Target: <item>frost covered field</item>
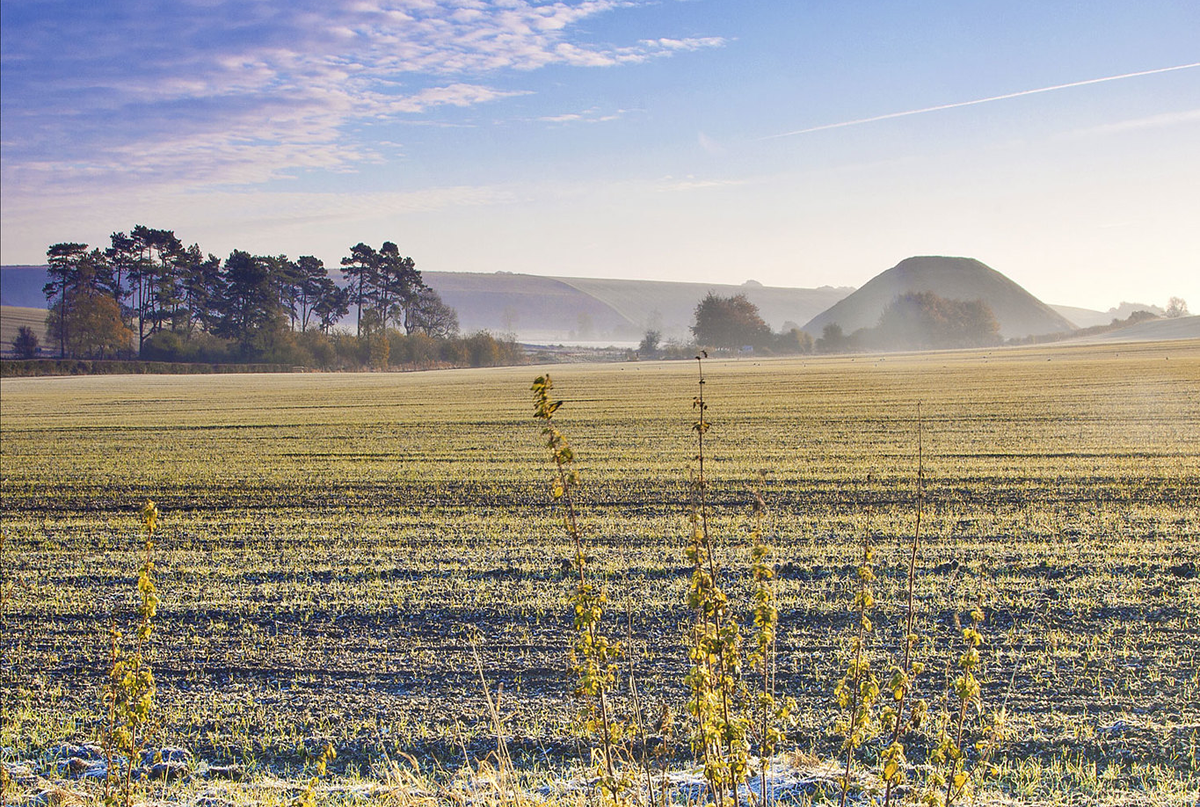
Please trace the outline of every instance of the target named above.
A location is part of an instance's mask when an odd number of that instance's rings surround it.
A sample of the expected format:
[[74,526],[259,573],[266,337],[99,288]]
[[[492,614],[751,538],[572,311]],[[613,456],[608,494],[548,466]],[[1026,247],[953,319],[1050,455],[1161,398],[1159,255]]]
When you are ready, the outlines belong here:
[[[325,742],[338,753],[313,788],[319,802],[583,800],[588,790],[568,788],[589,760],[570,668],[570,548],[550,495],[551,467],[531,412],[530,382],[547,367],[423,373],[5,379],[1,391],[3,482],[3,745],[7,803],[98,798],[100,783],[86,747],[99,736],[110,621],[133,630],[141,552],[137,511],[150,498],[160,510],[153,576],[160,598],[148,660],[156,683],[147,748],[184,748],[179,779],[142,782],[139,798],[186,803],[286,803],[302,794]],[[865,645],[883,679],[899,650],[909,545],[916,511],[917,403],[921,402],[926,495],[915,587],[921,694],[934,714],[946,708],[962,623],[980,606],[983,715],[968,722],[968,736],[998,707],[1008,712],[1008,737],[997,752],[998,774],[975,783],[984,800],[1023,803],[1191,804],[1197,796],[1200,700],[1200,342],[1173,343],[706,363],[706,463],[726,590],[748,614],[751,488],[761,471],[778,598],[777,694],[794,697],[779,798],[837,801],[841,738],[831,731],[856,619],[850,610],[863,535],[875,546],[874,629]],[[648,735],[630,753],[661,747],[651,766],[673,770],[681,799],[688,795],[687,628],[689,472],[694,456],[695,362],[548,367],[564,405],[555,419],[575,450],[582,481],[580,523],[610,600],[608,633],[625,643]],[[851,794],[878,793],[878,738],[862,747]],[[933,720],[907,742],[914,799],[933,740]],[[497,734],[484,692],[497,704],[515,792],[495,786]]]

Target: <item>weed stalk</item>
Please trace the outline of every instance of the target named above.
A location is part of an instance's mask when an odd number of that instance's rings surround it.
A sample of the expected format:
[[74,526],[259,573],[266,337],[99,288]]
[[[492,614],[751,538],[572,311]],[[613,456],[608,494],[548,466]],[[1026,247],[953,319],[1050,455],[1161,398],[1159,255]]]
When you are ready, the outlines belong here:
[[573,608],[576,637],[573,649],[574,670],[578,677],[575,694],[583,699],[591,713],[585,727],[589,733],[598,734],[600,747],[600,786],[614,805],[618,803],[626,784],[617,772],[617,746],[625,731],[612,713],[609,695],[615,683],[617,662],[621,654],[620,645],[604,636],[600,627],[607,601],[604,590],[588,581],[587,560],[573,496],[580,484],[579,472],[573,467],[574,453],[564,436],[555,426],[553,418],[563,401],[551,401],[552,381],[548,374],[539,377],[533,382],[534,417],[542,422],[542,432],[556,469],[551,495],[563,506],[563,528],[572,541],[575,553],[574,569],[579,580],[570,601]]
[[857,618],[857,628],[852,644],[852,655],[845,674],[838,684],[835,692],[839,706],[845,713],[835,722],[835,729],[844,736],[842,749],[845,753],[845,765],[841,783],[842,787],[840,807],[845,807],[856,750],[872,737],[877,729],[872,708],[879,695],[879,685],[870,667],[870,661],[866,646],[867,635],[873,630],[869,614],[875,605],[871,585],[876,580],[873,570],[873,551],[868,530],[863,534],[862,555],[857,571],[857,588],[851,607]]
[[705,474],[704,438],[710,427],[704,393],[703,355],[698,357],[699,391],[692,404],[698,416],[692,428],[697,437],[697,472],[692,480],[691,537],[686,554],[693,567],[688,593],[688,604],[696,613],[696,621],[690,636],[689,655],[692,665],[685,680],[691,694],[687,709],[695,721],[694,747],[703,764],[704,774],[716,804],[740,806],[738,785],[745,780],[748,763],[747,720],[738,712],[736,701],[740,676],[740,635],[737,623],[730,615],[728,598],[719,585],[715,548],[708,526],[707,480]]
[[889,744],[881,754],[882,776],[885,783],[884,807],[890,807],[895,788],[905,783],[905,768],[907,763],[902,736],[906,730],[919,728],[929,710],[926,700],[911,701],[916,678],[924,671],[924,665],[913,658],[916,643],[919,637],[915,629],[916,610],[914,593],[916,564],[920,543],[924,497],[923,446],[923,425],[920,402],[917,407],[917,447],[916,510],[914,530],[910,547],[906,586],[905,626],[901,664],[893,669],[888,688],[895,702],[882,710],[881,721],[884,731],[890,733]]
[[755,728],[758,735],[759,775],[760,779],[759,804],[768,804],[768,780],[771,761],[784,737],[783,727],[795,705],[793,699],[777,700],[775,696],[778,614],[774,569],[769,559],[771,549],[764,539],[763,524],[768,510],[760,492],[752,490],[754,501],[754,518],[752,531],[751,570],[753,585],[753,621],[754,627],[753,648],[747,659],[758,676],[757,690],[751,699],[754,705]]
[[[127,655],[121,650],[122,635],[113,622],[109,626],[110,647],[109,671],[102,697],[107,720],[101,739],[107,763],[104,792],[105,805],[122,803],[128,807],[133,803],[133,768],[140,754],[155,692],[153,673],[146,656],[159,601],[153,579],[153,540],[159,514],[154,502],[147,502],[140,513],[144,538],[144,557],[137,584],[140,600],[138,611],[139,619],[133,652]],[[123,778],[119,775],[115,763],[118,755],[124,755],[127,759]]]

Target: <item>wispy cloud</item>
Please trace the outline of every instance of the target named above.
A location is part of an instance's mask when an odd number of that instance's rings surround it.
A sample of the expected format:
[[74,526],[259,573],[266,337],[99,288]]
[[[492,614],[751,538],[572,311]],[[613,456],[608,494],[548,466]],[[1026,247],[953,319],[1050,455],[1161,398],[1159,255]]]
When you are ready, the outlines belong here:
[[561,124],[590,123],[610,122],[624,117],[628,110],[620,109],[610,112],[603,112],[597,107],[593,107],[576,113],[567,113],[549,116],[544,116],[537,119],[542,122]]
[[686,177],[678,178],[668,176],[661,179],[652,187],[656,192],[676,192],[731,187],[748,184],[748,180],[701,179],[690,175]]
[[1086,137],[1100,135],[1105,135],[1164,128],[1184,124],[1200,122],[1200,109],[1193,109],[1184,111],[1167,113],[1122,121],[1081,129],[1068,133],[1066,137]]
[[646,47],[648,52],[653,52],[656,48],[665,51],[694,51],[706,48],[724,46],[726,39],[718,37],[702,37],[681,39],[661,38],[653,40],[642,40],[642,45]]
[[299,0],[272,2],[237,0],[143,0],[108,3],[62,0],[49,9],[35,0],[7,0],[1,7],[5,197],[54,185],[76,190],[118,181],[191,185],[259,182],[302,170],[349,170],[382,159],[378,149],[355,136],[355,126],[370,121],[412,121],[433,110],[464,109],[529,93],[521,74],[551,65],[605,67],[635,63],[723,44],[717,38],[640,40],[626,46],[592,42],[579,25],[590,18],[639,4],[640,0]]
[[760,139],[765,140],[782,138],[872,123],[904,117],[983,104],[1033,95],[1108,82],[1166,73],[1200,67],[1200,62],[1173,66],[1085,80],[1026,90],[1006,94],[891,113],[875,116],[815,126],[768,136]]
[[707,154],[715,156],[725,154],[726,150],[724,146],[704,132],[698,132],[697,139],[699,145]]
[[459,83],[446,86],[428,88],[412,95],[398,99],[390,103],[383,99],[377,99],[378,105],[386,110],[402,112],[422,112],[433,107],[444,106],[465,107],[496,100],[530,94],[528,91],[503,91],[485,86]]

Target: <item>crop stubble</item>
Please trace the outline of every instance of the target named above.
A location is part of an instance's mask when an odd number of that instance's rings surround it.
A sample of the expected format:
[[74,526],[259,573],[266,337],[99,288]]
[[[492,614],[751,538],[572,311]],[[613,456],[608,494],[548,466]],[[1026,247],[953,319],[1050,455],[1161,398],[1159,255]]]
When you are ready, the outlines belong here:
[[[528,393],[533,368],[403,374],[5,379],[2,390],[5,576],[16,583],[4,613],[3,744],[21,751],[66,738],[86,739],[97,718],[104,631],[110,613],[131,614],[137,563],[136,508],[153,497],[161,512],[157,581],[162,600],[154,652],[160,735],[216,760],[293,764],[305,739],[332,739],[344,765],[398,749],[455,758],[486,747],[488,728],[470,644],[475,638],[491,685],[503,684],[502,706],[517,754],[556,761],[577,752],[566,655],[569,635],[561,561],[572,554],[551,513],[548,478]],[[1200,560],[1200,343],[1182,343],[709,363],[711,482],[732,586],[746,585],[749,484],[763,470],[779,573],[781,690],[800,701],[793,745],[825,754],[837,747],[828,729],[858,535],[869,529],[881,551],[877,651],[895,651],[905,539],[913,525],[916,402],[923,402],[928,500],[917,592],[929,690],[945,680],[955,617],[981,599],[987,615],[983,696],[991,704],[1007,701],[1018,732],[1010,758],[1060,754],[1194,770],[1200,722],[1196,562]],[[686,512],[694,365],[657,363],[550,368],[565,405],[556,418],[577,451],[584,482],[582,523],[621,620],[630,608],[637,669],[649,703],[682,703]]]

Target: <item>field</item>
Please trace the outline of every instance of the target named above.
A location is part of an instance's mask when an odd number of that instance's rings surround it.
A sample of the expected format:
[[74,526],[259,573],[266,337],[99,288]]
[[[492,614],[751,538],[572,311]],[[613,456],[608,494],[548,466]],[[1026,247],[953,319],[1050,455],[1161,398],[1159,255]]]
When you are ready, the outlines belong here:
[[[395,795],[396,771],[419,763],[422,788],[441,787],[496,747],[480,674],[499,703],[509,750],[528,785],[564,780],[584,756],[567,657],[571,634],[563,561],[573,556],[548,492],[552,470],[531,412],[530,382],[547,367],[424,373],[6,379],[1,387],[3,532],[3,755],[24,774],[15,804],[56,782],[69,793],[95,794],[95,783],[54,776],[53,747],[96,737],[110,619],[132,623],[139,556],[137,509],[152,498],[162,512],[156,556],[155,743],[187,747],[199,762],[190,780],[154,791],[157,799],[191,802],[204,792],[235,802],[284,803],[303,782],[314,749],[328,739],[337,749],[326,799]],[[854,618],[848,608],[863,534],[877,546],[876,629],[869,644],[881,675],[896,652],[907,556],[916,511],[917,403],[921,402],[926,500],[916,586],[923,694],[939,710],[950,675],[959,616],[982,605],[984,707],[1007,706],[1011,736],[1000,751],[1001,775],[983,786],[990,800],[1007,803],[1194,804],[1200,732],[1200,341],[880,356],[707,362],[709,476],[729,589],[746,599],[751,488],[761,471],[780,601],[779,690],[798,701],[787,742],[791,764],[820,768],[841,746],[830,727]],[[692,619],[684,604],[695,362],[548,367],[564,405],[555,419],[576,450],[583,480],[581,524],[612,601],[610,633],[629,639],[642,699],[651,712],[675,714],[671,764],[687,767],[683,634]],[[240,784],[203,779],[203,768],[233,764],[246,772]]]
[[10,306],[0,306],[0,353],[7,356],[12,354],[12,341],[17,338],[20,327],[25,326],[31,328],[38,338],[42,348],[48,352],[54,346],[50,344],[45,323],[46,313],[45,309]]

